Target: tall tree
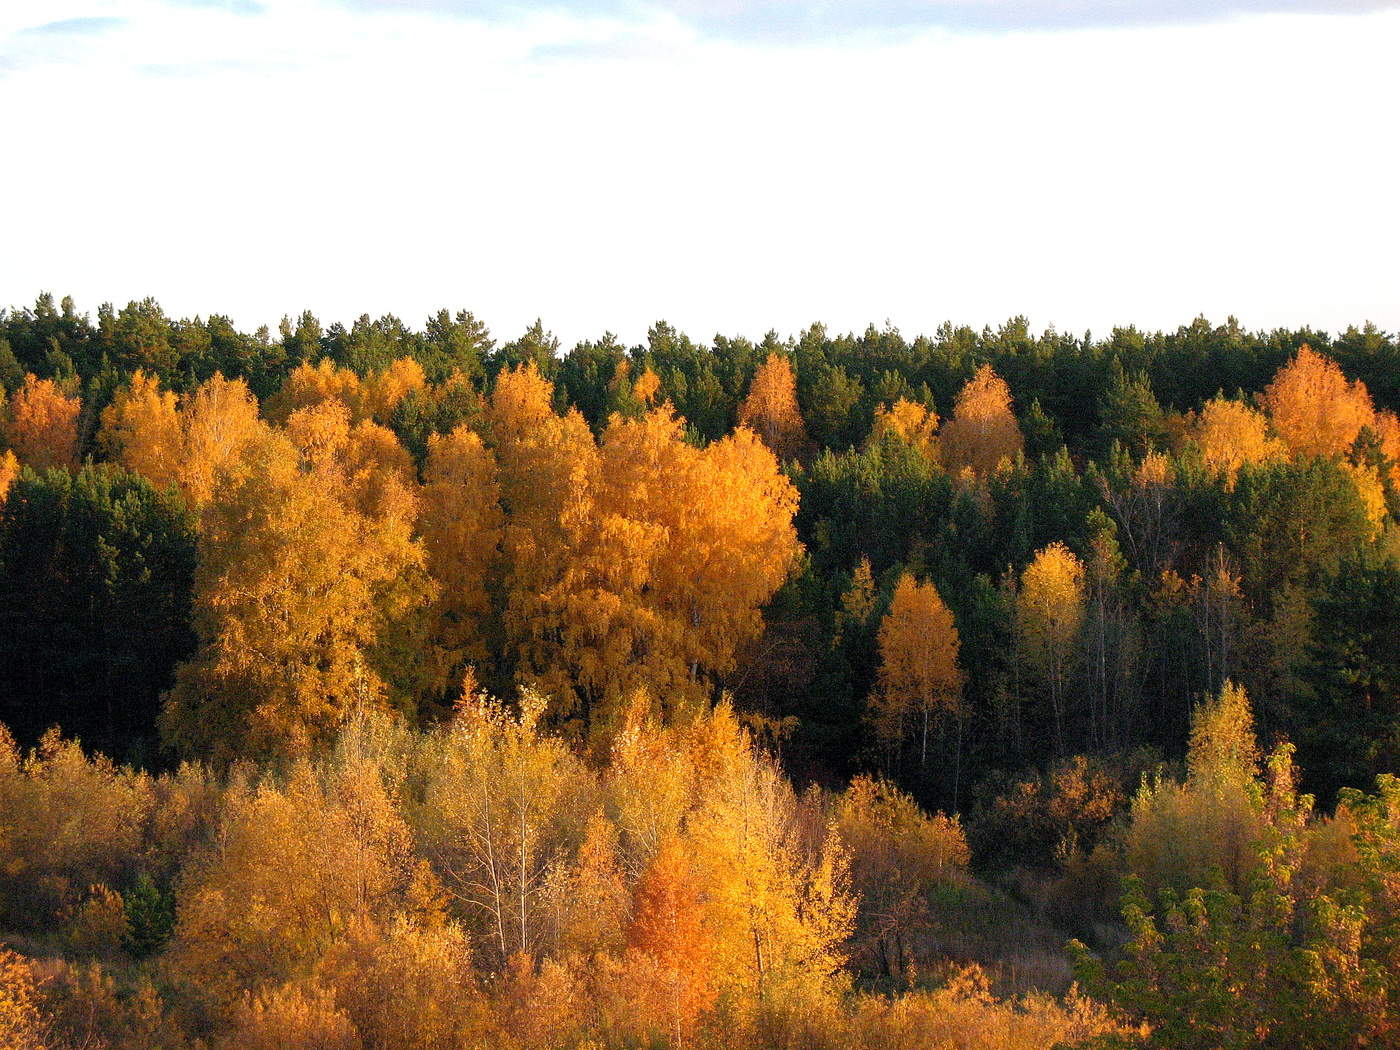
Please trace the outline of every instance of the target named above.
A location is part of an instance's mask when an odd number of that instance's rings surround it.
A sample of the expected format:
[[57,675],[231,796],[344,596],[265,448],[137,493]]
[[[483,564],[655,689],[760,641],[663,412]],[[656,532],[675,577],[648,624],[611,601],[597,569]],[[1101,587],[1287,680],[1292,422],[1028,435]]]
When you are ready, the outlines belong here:
[[1003,460],[1013,459],[1023,448],[1023,440],[1019,426],[1011,410],[1012,399],[1008,386],[989,365],[983,365],[957,396],[953,415],[943,427],[941,438],[942,454],[951,474],[967,470],[979,477],[990,475]]
[[424,552],[411,533],[417,503],[392,471],[376,466],[364,443],[352,439],[344,406],[324,405],[293,417],[291,430],[297,440],[271,432],[248,447],[246,468],[206,510],[200,541],[200,564],[195,583],[195,623],[201,644],[193,659],[180,668],[162,716],[162,734],[181,750],[227,760],[240,754],[301,753],[326,740],[354,707],[384,703],[386,687],[373,653],[388,622],[411,614],[412,606],[432,598],[431,589],[405,595],[400,587],[404,574],[423,567]]
[[207,506],[226,471],[237,467],[243,449],[266,430],[258,415],[258,403],[242,380],[227,380],[218,373],[179,400],[170,392],[161,390],[156,379],[138,370],[103,412],[99,444],[126,467],[141,474],[159,487],[178,486],[189,505],[197,511]]
[[112,753],[141,757],[151,754],[160,692],[170,684],[175,664],[191,653],[190,599],[195,563],[194,523],[178,495],[154,489],[145,479],[113,465],[84,468],[75,475],[57,469],[40,474],[27,470],[15,482],[0,518],[0,718],[29,743],[52,724]]
[[939,423],[937,414],[923,405],[900,397],[890,406],[879,406],[876,410],[869,441],[877,444],[887,435],[892,435],[912,446],[932,462],[937,462],[940,458],[937,434]]
[[959,637],[953,617],[932,582],[918,582],[908,571],[900,575],[890,606],[878,631],[880,659],[877,690],[871,698],[872,716],[878,736],[887,743],[897,745],[908,735],[910,722],[916,719],[919,725],[919,760],[921,772],[926,768],[929,721],[939,709],[955,711],[960,705],[965,676],[958,664]]
[[1286,454],[1284,445],[1269,434],[1267,417],[1239,401],[1215,398],[1204,405],[1194,423],[1193,435],[1199,446],[1206,467],[1224,478],[1232,488],[1240,468],[1246,465],[1269,462]]
[[1065,748],[1065,695],[1078,651],[1078,636],[1084,617],[1084,565],[1063,543],[1057,541],[1039,551],[1022,573],[1017,598],[1017,629],[1025,657],[1049,688],[1053,718],[1056,752],[1063,755]]
[[447,655],[447,680],[458,680],[467,663],[484,664],[489,657],[492,628],[491,582],[498,569],[503,522],[494,454],[484,446],[478,435],[462,425],[448,435],[432,435],[425,467],[420,528],[426,549],[429,570],[442,587],[437,609],[439,640]]
[[753,430],[781,461],[793,460],[807,447],[808,439],[798,404],[795,374],[788,356],[772,352],[758,369],[738,413],[738,425]]
[[700,892],[685,844],[674,835],[665,839],[634,889],[631,921],[626,932],[628,947],[654,965],[672,1045],[683,1046],[692,1037],[697,1017],[715,1001],[716,993],[713,937],[704,924]]

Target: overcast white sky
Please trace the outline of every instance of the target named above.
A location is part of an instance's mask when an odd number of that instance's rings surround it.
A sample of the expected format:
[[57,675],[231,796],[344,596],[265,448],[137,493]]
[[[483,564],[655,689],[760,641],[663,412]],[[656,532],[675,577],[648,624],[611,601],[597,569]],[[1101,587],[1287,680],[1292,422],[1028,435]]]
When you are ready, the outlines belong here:
[[660,317],[695,335],[793,333],[817,319],[840,331],[890,321],[912,336],[947,319],[979,326],[1025,312],[1037,328],[1175,327],[1200,313],[1257,327],[1375,323],[1400,329],[1399,1],[1375,0],[405,0],[3,0],[0,4],[0,200],[0,305],[29,303],[41,289],[74,296],[82,309],[154,294],[173,316],[227,312],[245,329],[309,307],[327,322],[392,311],[416,326],[436,307],[469,308],[507,339],[538,315],[568,344],[612,330],[633,343]]

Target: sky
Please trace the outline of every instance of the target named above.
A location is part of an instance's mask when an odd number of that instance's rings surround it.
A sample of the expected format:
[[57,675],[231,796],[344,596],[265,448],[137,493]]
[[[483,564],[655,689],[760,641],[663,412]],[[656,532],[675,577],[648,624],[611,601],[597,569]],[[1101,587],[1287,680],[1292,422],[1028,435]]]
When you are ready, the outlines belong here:
[[72,295],[82,310],[154,295],[172,317],[225,313],[246,330],[310,308],[326,323],[391,312],[417,327],[437,308],[469,309],[507,340],[538,317],[568,345],[609,331],[634,344],[661,318],[694,336],[792,334],[819,320],[838,332],[892,324],[911,337],[948,321],[981,327],[1025,314],[1036,329],[1104,333],[1120,323],[1155,329],[1234,314],[1247,328],[1400,326],[1399,0],[3,0],[0,4],[0,201],[0,305],[27,305],[43,290]]

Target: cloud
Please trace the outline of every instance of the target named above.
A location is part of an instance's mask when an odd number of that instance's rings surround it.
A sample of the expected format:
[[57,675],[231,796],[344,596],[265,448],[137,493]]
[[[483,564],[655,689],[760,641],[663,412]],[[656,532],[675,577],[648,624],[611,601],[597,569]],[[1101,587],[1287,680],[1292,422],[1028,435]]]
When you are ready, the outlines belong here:
[[265,13],[267,6],[260,0],[167,0],[170,4],[183,7],[222,10],[241,15],[253,15]]
[[127,19],[116,17],[77,17],[24,28],[16,35],[20,37],[49,39],[79,37],[89,38],[99,36],[127,24]]
[[539,12],[615,17],[669,15],[710,36],[742,40],[786,42],[830,41],[851,35],[875,35],[938,29],[956,32],[993,32],[1193,24],[1252,14],[1310,13],[1317,14],[1358,14],[1400,7],[1400,0],[863,0],[571,0],[341,0],[349,8],[364,12],[417,12],[486,21]]
[[57,63],[75,63],[98,48],[106,46],[107,37],[128,26],[130,20],[120,17],[73,17],[18,28],[6,39],[0,37],[0,81],[34,67]]

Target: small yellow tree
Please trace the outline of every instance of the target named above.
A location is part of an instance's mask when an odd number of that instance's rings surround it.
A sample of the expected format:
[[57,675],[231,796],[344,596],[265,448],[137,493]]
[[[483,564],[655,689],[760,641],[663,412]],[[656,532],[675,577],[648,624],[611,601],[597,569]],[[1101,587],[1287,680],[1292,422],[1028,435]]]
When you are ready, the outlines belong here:
[[38,983],[30,966],[22,957],[6,948],[0,946],[0,1046],[6,1050],[46,1050],[45,1027],[37,1005]]
[[953,416],[944,426],[941,436],[942,453],[949,472],[956,475],[966,470],[981,478],[991,474],[1003,460],[1011,459],[1022,450],[1024,442],[1019,426],[1011,409],[1012,398],[1008,386],[989,365],[983,365],[957,396]]
[[174,394],[160,390],[157,379],[138,371],[103,412],[99,444],[127,468],[142,474],[158,487],[177,486],[191,506],[198,511],[206,507],[227,475],[237,473],[242,455],[249,445],[263,436],[266,427],[259,418],[257,401],[242,380],[226,380],[218,373],[178,403]]
[[68,395],[51,379],[39,379],[30,373],[11,401],[4,431],[5,439],[21,462],[37,470],[59,467],[74,469],[78,464],[78,418],[82,405],[77,397]]
[[755,374],[748,395],[739,408],[738,425],[753,430],[780,460],[786,461],[797,457],[807,445],[808,438],[797,400],[795,374],[788,358],[771,352]]
[[916,402],[900,397],[890,406],[880,405],[876,410],[870,438],[871,443],[878,443],[887,435],[893,435],[916,449],[929,461],[939,460],[938,428],[940,420],[935,412]]
[[959,638],[952,614],[931,582],[919,583],[907,571],[899,578],[890,607],[878,631],[880,661],[877,689],[871,699],[871,716],[878,736],[889,745],[896,745],[907,736],[911,721],[917,717],[920,727],[920,769],[926,768],[928,728],[934,711],[958,708],[965,677],[958,665]]
[[1078,637],[1084,619],[1085,589],[1083,563],[1062,543],[1057,541],[1038,552],[1022,574],[1017,599],[1017,629],[1024,655],[1049,686],[1055,728],[1057,753],[1064,753],[1064,696],[1067,682],[1079,650]]

